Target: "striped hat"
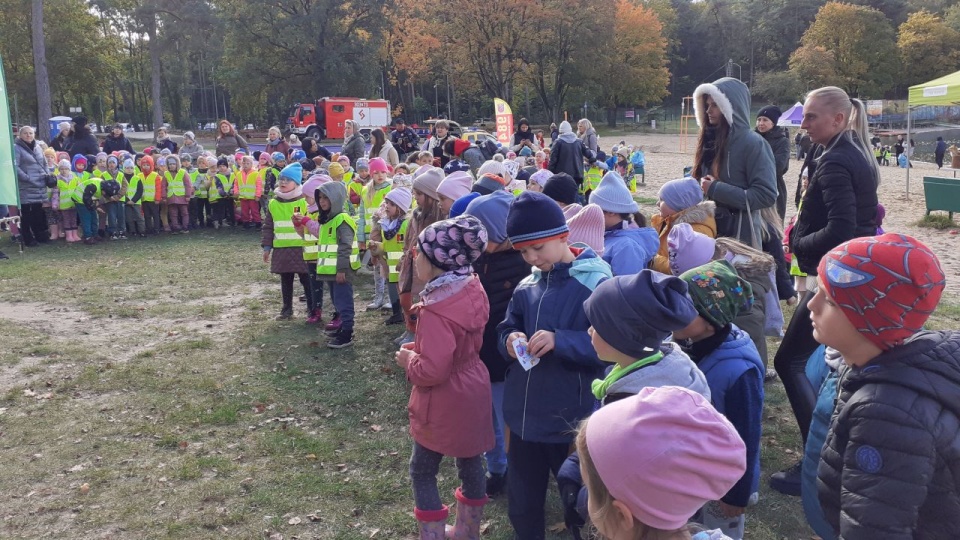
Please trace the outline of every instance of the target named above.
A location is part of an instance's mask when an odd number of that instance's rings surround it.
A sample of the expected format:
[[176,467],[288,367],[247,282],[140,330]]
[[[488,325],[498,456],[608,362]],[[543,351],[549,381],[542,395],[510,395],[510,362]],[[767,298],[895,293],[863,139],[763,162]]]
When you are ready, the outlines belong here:
[[525,191],[511,203],[507,218],[507,235],[513,245],[517,249],[530,245],[568,237],[569,231],[565,218],[559,206],[550,198],[538,192]]

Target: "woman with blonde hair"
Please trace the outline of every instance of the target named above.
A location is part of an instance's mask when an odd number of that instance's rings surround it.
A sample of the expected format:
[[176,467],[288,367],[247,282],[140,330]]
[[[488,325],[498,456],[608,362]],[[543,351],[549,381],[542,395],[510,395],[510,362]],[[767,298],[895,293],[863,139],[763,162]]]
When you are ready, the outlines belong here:
[[584,146],[596,154],[598,147],[598,136],[595,129],[593,127],[591,121],[586,118],[582,118],[577,124],[578,135]]
[[[869,145],[867,117],[863,102],[837,87],[823,87],[809,93],[804,104],[804,114],[801,128],[806,130],[815,146],[809,152],[802,168],[808,170],[809,180],[789,241],[789,248],[801,271],[806,274],[806,293],[800,301],[774,359],[774,366],[783,384],[805,443],[817,395],[805,373],[806,362],[818,345],[814,338],[808,303],[817,292],[817,270],[821,259],[834,248],[851,238],[876,235],[876,219],[878,199],[879,169]],[[771,476],[771,488],[783,493],[800,495],[800,462]]]
[[271,126],[268,131],[266,147],[265,152],[272,154],[275,152],[279,152],[286,156],[289,154],[290,146],[284,138],[280,129],[278,126]]

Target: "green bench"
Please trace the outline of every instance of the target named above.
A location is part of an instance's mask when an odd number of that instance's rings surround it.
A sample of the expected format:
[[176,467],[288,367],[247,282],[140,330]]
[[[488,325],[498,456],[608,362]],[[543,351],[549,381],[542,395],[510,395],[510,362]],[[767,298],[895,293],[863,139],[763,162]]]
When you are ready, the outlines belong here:
[[924,176],[923,183],[927,210],[926,214],[929,215],[931,211],[936,210],[947,211],[952,221],[954,212],[960,212],[960,179],[940,177],[930,177]]

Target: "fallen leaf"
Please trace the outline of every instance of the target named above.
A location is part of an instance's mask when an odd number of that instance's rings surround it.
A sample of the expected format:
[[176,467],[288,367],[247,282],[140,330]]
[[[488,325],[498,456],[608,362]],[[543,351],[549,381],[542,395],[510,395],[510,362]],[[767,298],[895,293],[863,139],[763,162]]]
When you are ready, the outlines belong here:
[[370,427],[371,431],[375,432],[379,432],[382,431],[382,426],[378,425],[371,425]]
[[34,391],[28,388],[29,389],[24,389],[23,394],[27,397],[33,397],[37,394]]
[[299,517],[294,517],[287,521],[288,525],[298,525],[302,523],[302,519]]
[[555,534],[559,534],[564,532],[567,528],[564,522],[558,522],[548,527],[548,531]]
[[489,530],[491,523],[490,521],[486,521],[482,523],[481,524],[480,529],[479,531],[481,535],[486,535]]
[[308,454],[305,456],[307,460],[315,461],[318,459],[316,455],[311,453],[312,454]]
[[368,537],[370,538],[374,538],[380,531],[379,527],[374,529],[372,529]]
[[189,443],[186,441],[180,441],[178,444],[179,449],[182,450],[186,449],[187,448]]
[[80,492],[81,494],[85,495],[90,492],[90,487],[88,483],[85,483],[80,486]]
[[319,510],[307,516],[308,519],[313,522],[317,522],[322,521]]

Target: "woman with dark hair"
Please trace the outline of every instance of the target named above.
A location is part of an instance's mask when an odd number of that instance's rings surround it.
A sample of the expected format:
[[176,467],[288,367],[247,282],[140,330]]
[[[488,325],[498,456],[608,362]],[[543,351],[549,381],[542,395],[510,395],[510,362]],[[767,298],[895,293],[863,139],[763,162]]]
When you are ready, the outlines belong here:
[[87,118],[83,116],[79,116],[73,119],[74,127],[71,134],[66,140],[64,144],[65,150],[70,156],[81,155],[95,155],[100,152],[100,147],[96,138],[91,132],[87,126]]
[[450,160],[449,156],[445,155],[443,151],[444,145],[448,140],[457,138],[450,132],[450,123],[446,120],[438,120],[434,126],[434,133],[427,143],[426,150],[432,154],[434,158],[440,158],[440,167],[445,166]]
[[70,122],[63,121],[58,124],[59,131],[56,137],[55,137],[50,141],[49,146],[57,152],[65,151],[66,140],[71,137],[72,133]]
[[525,147],[531,148],[531,156],[541,149],[538,145],[534,134],[530,128],[529,121],[525,118],[521,118],[519,122],[516,130],[512,137],[510,150],[518,154]]
[[162,151],[162,150],[166,149],[170,151],[170,153],[175,155],[179,153],[179,145],[170,138],[165,127],[161,127],[156,130],[155,144],[154,146]]
[[301,147],[309,160],[316,162],[315,158],[320,157],[329,161],[332,157],[332,154],[315,139],[311,137],[306,137],[301,142]]
[[249,152],[248,144],[244,138],[238,134],[231,123],[225,119],[221,119],[218,124],[218,131],[215,151],[217,156],[234,155],[238,149],[242,149],[247,152]]
[[[810,92],[805,101],[802,125],[815,145],[806,156],[803,169],[809,173],[809,179],[789,241],[791,251],[800,271],[806,274],[806,292],[799,302],[774,359],[774,366],[783,384],[802,436],[806,443],[817,395],[805,373],[807,360],[819,344],[814,339],[808,304],[818,290],[818,265],[825,255],[842,243],[855,237],[875,236],[878,199],[879,169],[870,146],[866,111],[862,101],[849,97],[845,91],[836,87],[823,87]],[[770,487],[784,494],[800,495],[800,462],[773,475],[770,480]]]
[[399,156],[396,149],[390,141],[386,139],[386,135],[381,128],[377,128],[371,131],[371,136],[373,143],[369,155],[371,159],[379,157],[385,161],[391,168],[395,168],[399,163]]
[[714,82],[698,86],[693,95],[694,106],[700,130],[692,176],[700,181],[705,198],[716,202],[717,235],[735,238],[748,245],[760,249],[765,227],[760,210],[773,206],[777,197],[775,162],[771,148],[750,126],[750,92],[745,84],[735,78],[723,78]]

